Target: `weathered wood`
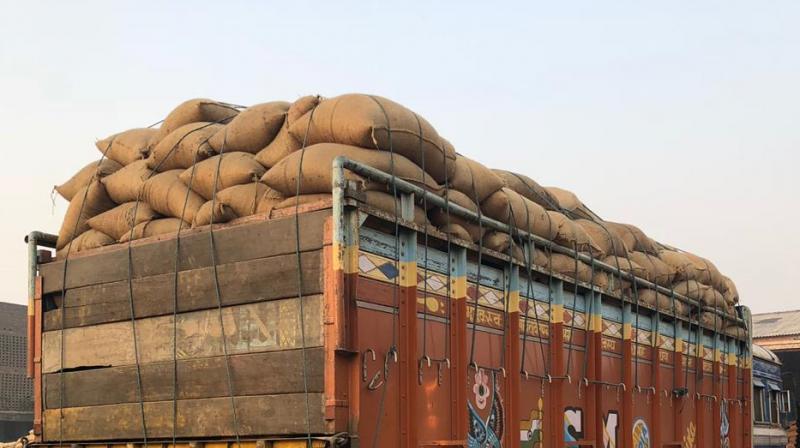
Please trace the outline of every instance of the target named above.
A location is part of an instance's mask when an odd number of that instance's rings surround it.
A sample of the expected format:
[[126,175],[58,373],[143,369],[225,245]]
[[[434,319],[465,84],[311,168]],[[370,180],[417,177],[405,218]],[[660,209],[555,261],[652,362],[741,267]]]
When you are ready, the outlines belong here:
[[[228,354],[249,353],[302,348],[300,321],[300,299],[293,298],[225,307],[222,311]],[[131,323],[127,321],[93,326],[64,329],[64,365],[66,369],[105,366],[110,367],[136,364]],[[223,354],[222,333],[218,309],[177,314],[177,359],[219,356]],[[136,340],[140,364],[173,360],[173,316],[169,315],[136,320]],[[320,295],[304,296],[305,347],[322,346],[322,301]],[[51,373],[61,369],[61,330],[44,332],[43,355],[43,373]]]
[[[295,216],[279,219],[241,224],[214,231],[217,265],[268,257],[277,255],[295,253],[296,247]],[[66,285],[68,289],[128,279],[128,245],[121,244],[92,255],[70,259],[67,265],[67,276]],[[174,272],[175,268],[176,240],[171,239],[134,245],[131,250],[132,277],[136,278]],[[209,231],[187,233],[180,238],[179,271],[212,266]],[[322,240],[324,219],[331,214],[328,209],[299,215],[301,251],[316,250],[322,248]],[[62,291],[64,271],[64,260],[41,265],[45,294]]]
[[[294,253],[221,265],[216,268],[222,305],[231,305],[296,296],[298,281],[297,258]],[[63,311],[66,318],[64,328],[130,320],[129,285],[127,280],[117,281],[68,290],[60,306],[67,306]],[[175,278],[174,272],[164,274],[133,279],[132,283],[135,315],[139,318],[173,314]],[[178,313],[217,307],[217,300],[212,266],[178,272]],[[303,288],[304,296],[322,293],[322,271],[321,250],[301,253]],[[61,329],[62,310],[58,308],[45,313],[45,331]]]
[[[238,432],[239,436],[304,435],[307,431],[305,394],[283,394],[275,395],[235,397],[238,431],[234,427],[231,401],[229,397],[192,400],[181,400],[177,401],[176,435],[181,438],[234,436]],[[139,402],[113,405],[67,408],[63,409],[63,422],[60,417],[62,410],[56,409],[46,410],[44,416],[44,442],[56,442],[61,439],[72,442],[96,440],[137,440],[143,437],[143,427]],[[145,402],[144,409],[147,437],[151,439],[173,437],[173,401]],[[317,434],[327,432],[323,416],[323,394],[313,393],[308,395],[311,432]],[[59,430],[63,423],[63,435]]]
[[[45,393],[45,404],[48,409],[130,403],[139,401],[136,366],[123,366],[44,375]],[[177,386],[174,390],[175,365],[171,361],[145,364],[141,366],[142,392],[143,402],[172,400],[174,392],[178,399],[197,399],[229,396],[225,357],[211,358],[183,359],[177,362]],[[262,395],[304,392],[303,371],[303,349],[235,355],[229,357],[233,395]],[[308,381],[308,392],[323,392],[324,349],[318,347],[305,350],[305,376]],[[65,399],[61,400],[61,380]]]

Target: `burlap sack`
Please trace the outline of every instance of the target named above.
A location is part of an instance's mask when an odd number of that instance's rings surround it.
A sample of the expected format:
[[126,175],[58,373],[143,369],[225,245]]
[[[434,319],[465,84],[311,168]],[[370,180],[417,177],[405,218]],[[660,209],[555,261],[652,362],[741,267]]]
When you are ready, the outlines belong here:
[[685,253],[667,249],[660,250],[658,255],[661,260],[671,267],[671,269],[675,272],[674,281],[692,280],[697,278],[697,273],[693,263]]
[[[438,227],[440,231],[446,233],[466,231],[469,236],[465,239],[463,234],[458,234],[457,237],[473,242],[480,241],[487,229],[485,227],[481,228],[477,223],[453,214],[448,214],[443,208],[435,207],[430,210],[430,219],[432,224]],[[457,190],[451,189],[447,189],[447,200],[477,213],[479,209],[477,205],[465,194]]]
[[131,240],[135,240],[160,235],[173,235],[177,234],[178,230],[184,231],[190,227],[189,224],[176,218],[162,218],[152,220],[147,222],[143,222],[135,226],[132,232],[125,233],[119,242],[127,242]]
[[672,289],[677,293],[683,295],[692,299],[700,301],[704,300],[705,293],[710,287],[695,280],[686,280],[673,284]]
[[144,182],[152,176],[153,171],[148,168],[146,159],[131,163],[101,180],[107,191],[110,198],[115,202],[119,204],[137,200]]
[[548,192],[555,198],[560,210],[575,218],[581,218],[600,221],[600,218],[589,209],[573,192],[557,187],[545,187]]
[[679,316],[687,316],[689,310],[678,298],[672,298],[668,295],[663,294],[654,290],[645,288],[637,289],[639,299],[641,303],[644,303],[652,307],[657,307],[660,312],[672,315],[674,313]]
[[[335,158],[341,155],[388,173],[393,170],[397,178],[423,185],[423,178],[428,189],[435,190],[439,188],[428,175],[424,177],[419,167],[401,155],[331,143],[322,143],[307,147],[305,150],[294,152],[269,169],[261,179],[264,183],[288,197],[296,194],[297,178],[300,171],[302,158],[302,181],[300,187],[300,194],[330,193],[332,189],[332,165]],[[370,183],[345,169],[345,175],[348,179],[362,182],[364,188],[386,190],[386,184]]]
[[307,145],[326,142],[343,144],[392,152],[403,156],[420,166],[424,166],[437,182],[442,183],[447,179],[452,178],[455,167],[455,152],[451,145],[441,138],[431,124],[410,110],[388,99],[373,95],[347,94],[321,101],[317,107],[291,124],[289,131],[301,143],[307,132]]
[[180,177],[183,182],[206,200],[210,200],[214,193],[214,181],[217,180],[217,192],[232,186],[251,183],[260,179],[266,171],[264,167],[255,161],[252,154],[244,152],[228,152],[206,159],[185,170]]
[[504,188],[488,197],[480,206],[485,215],[501,222],[550,240],[556,237],[558,229],[551,221],[550,217],[543,207],[529,200],[509,188]]
[[205,122],[189,123],[180,127],[163,138],[156,144],[147,160],[149,168],[162,172],[174,169],[185,169],[215,154],[215,150],[208,144],[208,139],[224,126]]
[[231,208],[217,201],[206,201],[197,212],[192,223],[192,228],[208,225],[212,223],[212,218],[214,224],[224,223],[237,218],[238,217]]
[[452,238],[459,239],[470,242],[474,241],[472,237],[469,232],[465,228],[458,224],[455,223],[445,224],[446,225],[437,226],[438,230],[443,233],[448,235]]
[[[247,184],[236,185],[222,190],[217,193],[216,201],[232,210],[237,217],[243,217],[252,215],[256,213],[262,201],[267,200],[268,187],[262,183],[258,182],[251,182]],[[278,203],[277,199],[273,199],[273,206]]]
[[77,191],[89,184],[94,179],[101,179],[114,173],[123,166],[112,160],[105,158],[100,161],[95,161],[91,162],[82,168],[66,182],[54,188],[66,201],[71,201],[75,195]]
[[704,312],[699,313],[699,318],[698,320],[701,325],[706,328],[712,329],[717,332],[721,332],[725,324],[725,320],[723,317],[711,312]]
[[170,170],[155,175],[146,181],[142,190],[142,199],[146,202],[157,212],[165,216],[179,218],[189,223],[193,222],[196,213],[205,202],[203,198],[188,188],[179,178],[183,170]]
[[218,152],[227,152],[240,151],[255,154],[263,149],[272,142],[284,123],[290,104],[287,102],[278,101],[254,105],[242,111],[218,132],[211,137],[209,144]]
[[734,282],[728,277],[724,277],[725,287],[723,295],[727,303],[732,306],[739,303],[739,296],[738,291]]
[[593,274],[591,266],[573,257],[554,252],[549,255],[549,262],[544,268],[565,276],[585,283],[589,283],[602,289],[607,289],[609,285],[607,275],[598,269],[595,269]]
[[604,226],[623,240],[628,250],[644,252],[654,255],[658,255],[658,248],[655,242],[644,234],[638,227],[628,224],[624,224],[607,221],[604,221]]
[[200,122],[226,123],[232,120],[239,112],[236,108],[230,105],[207,99],[200,98],[186,101],[180,104],[168,114],[161,125],[158,138],[162,139],[184,125]]
[[604,257],[610,255],[614,255],[623,257],[627,256],[628,252],[622,239],[612,232],[604,227],[604,223],[585,219],[578,219],[573,221],[584,230],[589,236],[593,242],[600,251],[599,257]]
[[83,251],[109,245],[114,244],[115,240],[110,236],[93,229],[89,229],[76,237],[71,244],[57,251],[56,254],[57,259],[63,259],[70,255]]
[[116,241],[120,240],[125,233],[130,231],[137,224],[155,219],[158,215],[146,202],[127,202],[100,214],[88,220],[88,225],[93,229],[108,235],[112,237]]
[[540,205],[548,210],[559,211],[558,201],[545,188],[529,177],[522,174],[502,170],[494,169],[492,171],[500,177],[504,181],[504,186],[518,193],[528,199]]
[[746,329],[742,327],[737,324],[730,324],[725,327],[723,331],[726,334],[732,337],[740,339],[744,339],[747,337],[747,333]]
[[[276,136],[271,143],[257,153],[255,160],[267,168],[273,167],[281,160],[293,152],[300,149],[303,144],[303,138],[297,139],[289,132],[291,125],[298,119],[313,109],[319,102],[318,96],[305,96],[292,103],[282,126]],[[307,141],[305,146],[311,146]]]
[[269,216],[271,212],[274,207],[285,199],[285,197],[277,191],[267,186],[266,189],[259,200],[256,209],[256,214],[264,214]]
[[94,180],[90,183],[76,192],[66,211],[58,237],[56,249],[61,249],[65,247],[73,237],[81,234],[89,229],[88,220],[114,207],[114,202],[109,198],[103,185],[98,180]]
[[616,270],[617,269],[630,273],[638,277],[645,278],[647,274],[646,270],[641,266],[627,258],[612,256],[607,256],[601,261],[611,266]]
[[707,259],[688,252],[684,252],[685,256],[691,261],[695,271],[695,279],[703,283],[713,287],[721,291],[725,289],[725,284],[724,277],[713,263]]
[[111,136],[96,142],[96,146],[101,153],[105,153],[106,157],[123,165],[127,165],[136,161],[146,159],[149,155],[159,135],[159,129],[149,128],[134,128]]
[[[387,212],[394,215],[395,210],[400,210],[400,199],[396,198],[392,195],[379,191],[364,191],[364,202],[368,205],[380,210]],[[414,223],[423,226],[425,226],[429,224],[425,211],[422,207],[416,206],[414,208]]]
[[703,291],[703,297],[702,299],[706,306],[707,306],[721,310],[725,309],[729,306],[725,300],[723,294],[712,287],[710,287]]
[[555,230],[555,234],[552,239],[556,244],[598,257],[602,257],[603,253],[602,249],[593,241],[589,235],[583,228],[561,213],[553,211],[546,211]]
[[456,153],[454,173],[452,179],[448,179],[450,188],[459,191],[467,196],[471,201],[479,203],[481,202],[504,186],[503,180],[492,171],[480,163]]
[[641,266],[646,272],[645,279],[661,286],[668,287],[672,284],[675,276],[675,270],[668,264],[660,260],[657,256],[635,251],[631,251],[628,255],[633,262]]
[[512,258],[522,263],[525,263],[525,255],[523,250],[519,246],[507,233],[492,230],[486,233],[482,241],[482,245],[483,247],[500,253],[506,255],[510,254]]

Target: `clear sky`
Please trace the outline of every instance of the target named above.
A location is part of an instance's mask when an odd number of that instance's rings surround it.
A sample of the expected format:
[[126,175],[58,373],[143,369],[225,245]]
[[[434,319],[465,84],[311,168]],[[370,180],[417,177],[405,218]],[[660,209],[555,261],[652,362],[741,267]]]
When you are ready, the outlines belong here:
[[157,122],[177,103],[193,97],[206,97],[245,105],[318,93],[328,97],[347,92],[370,92],[392,98],[422,114],[463,153],[488,165],[523,172],[543,183],[573,190],[596,212],[607,219],[637,224],[654,238],[708,257],[737,282],[743,301],[756,312],[800,308],[796,296],[800,181],[797,177],[800,147],[800,3],[795,1],[547,2],[201,2],[41,2],[0,0],[0,130],[4,147],[0,175],[0,200],[4,211],[0,227],[0,300],[26,301],[25,234],[34,229],[56,233],[67,204],[59,198],[52,207],[51,188],[100,155],[93,142],[112,133]]

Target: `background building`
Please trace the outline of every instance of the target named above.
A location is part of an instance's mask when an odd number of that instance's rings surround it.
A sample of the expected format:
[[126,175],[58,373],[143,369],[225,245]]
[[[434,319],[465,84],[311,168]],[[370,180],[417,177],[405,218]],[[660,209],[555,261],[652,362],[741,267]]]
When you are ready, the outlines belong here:
[[32,380],[28,379],[26,373],[26,306],[0,302],[0,441],[10,441],[26,434],[32,428],[33,412],[33,395]]

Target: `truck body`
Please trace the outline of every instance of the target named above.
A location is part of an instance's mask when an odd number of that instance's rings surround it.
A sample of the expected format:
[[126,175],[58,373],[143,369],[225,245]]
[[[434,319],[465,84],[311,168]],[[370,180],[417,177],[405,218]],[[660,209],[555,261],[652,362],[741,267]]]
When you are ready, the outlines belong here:
[[[751,448],[751,342],[606,291],[413,223],[413,206],[424,196],[434,205],[498,230],[512,230],[371,168],[340,159],[336,160],[332,198],[218,225],[87,251],[60,261],[40,252],[32,261],[30,373],[34,376],[36,442],[45,445],[198,444],[234,446],[490,447],[701,448]],[[365,205],[344,170],[387,183],[400,196],[395,214]],[[584,257],[522,232],[514,233],[528,254],[538,247]],[[644,280],[610,271],[628,281],[656,288]],[[738,321],[748,322],[749,310],[738,306]]]

